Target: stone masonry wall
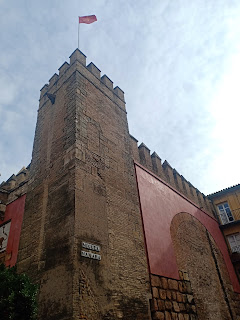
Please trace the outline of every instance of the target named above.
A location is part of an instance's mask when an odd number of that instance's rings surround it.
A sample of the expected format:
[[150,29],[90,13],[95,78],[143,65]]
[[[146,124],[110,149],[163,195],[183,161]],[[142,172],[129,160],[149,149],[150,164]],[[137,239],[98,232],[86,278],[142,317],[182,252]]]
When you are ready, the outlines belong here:
[[155,275],[151,275],[152,296],[151,305],[152,319],[155,320],[157,319],[162,320],[194,320],[198,319],[196,311],[196,308],[192,290],[190,281],[187,273],[180,271],[180,280],[176,280],[168,278]]
[[239,294],[234,292],[226,266],[222,255],[211,235],[199,221],[188,213],[180,213],[172,219],[171,230],[171,234],[179,269],[186,271],[191,282],[192,291],[199,320],[203,320],[207,319],[216,320],[222,319],[235,320],[239,319]]
[[[84,319],[95,320],[132,319],[145,320],[149,319],[149,300],[150,290],[140,211],[124,101],[124,93],[117,87],[113,88],[113,82],[105,75],[100,77],[100,71],[92,62],[86,67],[86,57],[76,49],[70,58],[70,64],[65,62],[59,69],[59,75],[55,74],[41,90],[40,100],[26,204],[18,261],[18,271],[27,273],[40,284],[39,303],[39,319],[57,320]],[[92,260],[81,255],[83,241],[100,246],[101,260]]]
[[[88,319],[148,319],[148,301],[150,290],[148,283],[148,274],[142,227],[135,176],[124,101],[112,93],[112,83],[110,79],[105,79],[108,86],[104,93],[102,89],[106,87],[101,82],[99,75],[93,76],[76,60],[75,90],[76,118],[76,143],[67,150],[65,164],[75,162],[76,171],[75,200],[74,281],[74,319],[79,319],[79,315]],[[93,261],[81,256],[81,244],[84,241],[97,244],[101,247],[101,261]],[[76,156],[74,160],[68,160],[67,158],[73,151]]]

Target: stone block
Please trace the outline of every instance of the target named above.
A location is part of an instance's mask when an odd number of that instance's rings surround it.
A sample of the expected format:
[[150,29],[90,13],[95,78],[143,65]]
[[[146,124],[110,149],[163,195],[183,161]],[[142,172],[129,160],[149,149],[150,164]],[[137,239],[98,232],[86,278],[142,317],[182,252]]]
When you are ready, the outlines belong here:
[[157,288],[155,287],[153,287],[152,290],[153,298],[159,298],[159,292]]
[[158,309],[161,311],[165,311],[165,305],[164,300],[158,300]]
[[179,308],[181,312],[184,311],[186,311],[186,308],[184,303],[179,303]]
[[191,304],[195,302],[194,301],[193,295],[186,294],[188,295],[186,295],[187,299],[187,302]]
[[168,290],[166,291],[167,299],[171,300],[172,298],[172,294],[170,290]]
[[110,79],[105,75],[104,74],[101,78],[102,83],[104,83],[109,89],[113,90],[113,82],[110,80],[112,79]]
[[179,271],[179,274],[180,280],[184,280],[183,272],[181,271]]
[[158,304],[156,299],[152,299],[150,305],[151,303],[151,311],[157,311],[158,309]]
[[66,71],[69,67],[69,64],[66,62],[64,62],[62,66],[58,69],[59,71],[59,76],[62,76]]
[[192,312],[191,307],[192,306],[188,303],[186,303],[185,305],[186,307],[186,311],[189,312],[187,313]]
[[189,281],[189,277],[187,272],[183,272],[183,278],[185,281]]
[[179,281],[178,286],[180,292],[183,293],[187,293],[187,288],[185,283],[181,281]]
[[175,291],[172,291],[171,293],[173,301],[174,300],[178,299],[177,298],[177,295]]
[[176,290],[177,292],[178,288],[178,282],[176,280],[168,279],[168,285],[169,289],[174,290]]
[[114,89],[114,92],[120,99],[124,100],[124,94],[123,90],[121,90],[117,85]]
[[166,310],[170,310],[171,312],[172,308],[172,302],[168,300],[166,300],[165,303],[165,308]]
[[172,320],[171,313],[167,311],[165,311],[165,320]]
[[173,306],[173,310],[176,312],[180,312],[179,304],[175,301],[172,302]]
[[159,290],[159,295],[160,299],[165,300],[166,300],[166,290],[160,289]]
[[88,70],[92,73],[99,79],[100,79],[101,73],[101,71],[91,62],[87,67]]
[[166,289],[168,289],[168,282],[166,278],[164,277],[162,277],[161,280],[161,288]]
[[177,292],[176,294],[176,298],[177,302],[182,302],[183,300],[183,295],[181,293]]
[[86,66],[86,56],[78,49],[77,49],[71,54],[70,59],[70,64],[72,64],[76,61],[78,61],[85,66]]
[[191,305],[190,307],[192,312],[195,313],[196,313],[196,306],[195,305]]
[[164,313],[162,312],[156,311],[158,312],[154,312],[153,317],[154,320],[164,320]]
[[190,282],[186,281],[188,282],[185,282],[186,290],[185,292],[191,294],[192,292],[192,290]]
[[178,320],[178,314],[174,312],[171,313],[172,320]]
[[151,283],[152,287],[160,287],[160,278],[159,277],[155,275],[151,275]]

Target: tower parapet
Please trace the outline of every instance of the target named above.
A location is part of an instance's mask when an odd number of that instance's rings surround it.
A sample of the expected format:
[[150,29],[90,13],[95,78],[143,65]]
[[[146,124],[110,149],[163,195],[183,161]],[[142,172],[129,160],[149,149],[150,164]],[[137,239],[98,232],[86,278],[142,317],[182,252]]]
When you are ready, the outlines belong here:
[[139,152],[140,162],[150,170],[152,170],[152,162],[150,154],[150,149],[143,143],[141,143],[139,147],[138,146]]
[[92,61],[87,67],[87,69],[99,79],[101,78],[101,70],[98,69]]
[[162,179],[164,176],[163,170],[162,166],[161,159],[156,152],[153,152],[151,156],[152,162],[152,166],[154,173],[161,177]]
[[139,163],[144,166],[158,176],[172,187],[177,190],[185,196],[190,200],[194,202],[197,206],[207,212],[213,216],[213,210],[211,202],[207,197],[203,194],[181,175],[165,160],[163,164],[161,162],[161,158],[154,151],[150,157],[150,150],[143,142],[138,146],[138,140],[130,135],[133,155],[135,161]]
[[176,188],[176,186],[174,178],[173,169],[170,164],[169,164],[167,160],[165,160],[162,166],[168,181],[170,184],[171,185],[175,188]]
[[93,84],[106,95],[110,99],[117,103],[121,108],[125,110],[125,106],[124,93],[118,86],[113,87],[113,81],[106,75],[101,76],[101,72],[99,68],[95,64],[91,62],[86,67],[86,57],[78,48],[70,55],[70,64],[65,61],[59,69],[59,75],[55,73],[50,79],[48,84],[45,84],[41,90],[40,101],[40,109],[48,100],[47,93],[55,95],[64,82],[72,75],[73,69],[80,73],[82,77]]

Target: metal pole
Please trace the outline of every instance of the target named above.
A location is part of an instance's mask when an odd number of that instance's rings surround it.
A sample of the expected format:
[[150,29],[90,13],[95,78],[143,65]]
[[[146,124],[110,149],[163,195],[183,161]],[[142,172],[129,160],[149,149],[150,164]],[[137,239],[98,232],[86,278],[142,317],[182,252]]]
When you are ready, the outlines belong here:
[[80,29],[79,16],[78,18],[78,50],[79,48],[79,29]]

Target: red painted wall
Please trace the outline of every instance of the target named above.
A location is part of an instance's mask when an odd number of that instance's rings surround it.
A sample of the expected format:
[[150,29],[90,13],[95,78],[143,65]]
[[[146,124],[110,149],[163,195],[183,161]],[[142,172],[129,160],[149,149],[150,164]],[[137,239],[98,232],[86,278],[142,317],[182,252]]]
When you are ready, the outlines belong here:
[[171,222],[174,216],[182,211],[190,214],[200,221],[213,237],[224,258],[234,290],[240,293],[240,286],[233,267],[224,238],[219,228],[218,222],[200,209],[175,190],[153,174],[149,172],[139,164],[135,164],[136,174],[140,200],[145,238],[149,264],[150,272],[151,273],[172,278],[179,279],[178,268],[173,246],[170,231]]
[[7,205],[4,218],[4,221],[1,221],[0,225],[1,225],[11,220],[11,224],[6,251],[6,255],[7,259],[5,263],[6,265],[11,267],[15,265],[17,261],[18,250],[19,246],[20,237],[24,211],[26,195],[21,196],[21,197]]

